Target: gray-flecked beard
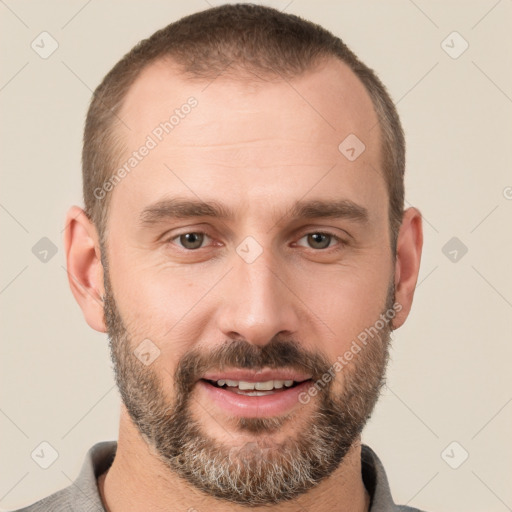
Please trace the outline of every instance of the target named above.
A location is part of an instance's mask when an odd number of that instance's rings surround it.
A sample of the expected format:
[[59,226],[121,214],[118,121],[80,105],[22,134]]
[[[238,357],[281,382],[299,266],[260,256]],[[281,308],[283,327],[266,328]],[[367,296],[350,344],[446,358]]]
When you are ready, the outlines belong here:
[[[278,443],[272,441],[272,433],[278,431],[286,422],[293,421],[293,415],[270,418],[237,418],[237,431],[253,435],[253,440],[240,446],[229,446],[208,436],[191,414],[191,397],[197,380],[208,370],[225,366],[252,369],[289,367],[312,374],[314,383],[327,373],[332,364],[321,353],[306,351],[296,342],[275,337],[262,348],[242,340],[231,340],[210,351],[191,350],[178,362],[174,377],[174,400],[170,399],[164,390],[158,375],[151,367],[143,365],[133,354],[134,346],[117,308],[110,283],[107,264],[104,260],[105,284],[104,311],[116,381],[124,404],[132,420],[153,451],[166,466],[197,489],[215,498],[247,506],[268,505],[294,499],[317,485],[336,470],[359,436],[371,414],[384,382],[391,328],[388,324],[366,344],[348,365],[343,368],[343,390],[337,397],[332,392],[332,379],[308,406],[312,411],[298,434]],[[383,312],[391,309],[394,302],[394,288],[390,287]]]

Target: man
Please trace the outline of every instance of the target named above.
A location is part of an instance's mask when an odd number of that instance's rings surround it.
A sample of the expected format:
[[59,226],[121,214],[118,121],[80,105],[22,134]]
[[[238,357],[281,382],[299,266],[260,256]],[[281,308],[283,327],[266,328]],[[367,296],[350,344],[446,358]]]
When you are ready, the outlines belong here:
[[381,462],[369,447],[361,445],[360,434],[373,409],[384,379],[391,330],[401,327],[409,313],[419,269],[422,244],[421,216],[416,208],[403,209],[404,140],[396,109],[379,80],[340,40],[317,25],[270,8],[251,5],[224,5],[182,19],[141,42],[110,71],[94,94],[86,121],[83,155],[84,210],[71,207],[66,220],[65,244],[71,289],[92,329],[108,333],[116,379],[122,399],[119,440],[92,446],[75,484],[23,510],[192,511],[363,511],[414,510],[394,505]]

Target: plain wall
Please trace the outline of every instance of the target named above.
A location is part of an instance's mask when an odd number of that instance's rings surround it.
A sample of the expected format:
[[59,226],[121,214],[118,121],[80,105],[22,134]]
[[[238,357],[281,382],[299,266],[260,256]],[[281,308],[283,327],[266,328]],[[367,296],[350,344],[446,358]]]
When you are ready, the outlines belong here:
[[[395,333],[387,386],[362,439],[382,458],[396,502],[435,511],[503,511],[512,509],[511,464],[512,377],[511,366],[512,260],[512,67],[511,1],[293,1],[267,3],[321,24],[342,38],[382,78],[396,103],[405,129],[408,144],[406,202],[419,208],[424,215],[425,245],[414,307],[406,325]],[[82,204],[80,159],[83,124],[91,93],[108,70],[138,41],[179,17],[221,2],[187,1],[8,1],[0,3],[1,35],[1,172],[0,217],[2,236],[0,291],[1,310],[0,509],[19,508],[70,484],[77,476],[87,449],[98,441],[117,438],[119,405],[105,336],[89,329],[68,287],[62,238],[65,212],[71,204]],[[37,466],[30,454],[43,440],[50,443],[60,456],[46,471]],[[60,47],[44,60],[30,46],[42,31],[49,31]],[[455,30],[470,44],[464,54],[452,59],[441,43]],[[56,246],[57,254],[42,263],[31,250],[45,236]],[[444,44],[452,54],[462,48],[463,40],[451,34]],[[458,469],[450,468],[461,460],[464,449],[470,456]]]

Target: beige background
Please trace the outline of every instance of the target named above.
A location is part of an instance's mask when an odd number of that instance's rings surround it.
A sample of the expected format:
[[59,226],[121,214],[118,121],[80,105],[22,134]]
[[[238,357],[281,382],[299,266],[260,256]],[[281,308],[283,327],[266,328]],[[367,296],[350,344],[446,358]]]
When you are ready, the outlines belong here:
[[[425,246],[416,300],[408,323],[396,333],[387,386],[363,439],[374,448],[384,462],[396,501],[433,511],[512,511],[512,426],[511,318],[512,308],[512,229],[512,143],[511,0],[451,1],[285,1],[267,3],[318,22],[341,37],[384,81],[398,105],[408,140],[407,202],[419,206],[425,217]],[[220,2],[192,1],[0,1],[2,57],[0,86],[1,130],[1,168],[0,219],[2,234],[2,258],[0,285],[2,319],[0,420],[1,438],[0,508],[5,510],[27,504],[67,485],[76,477],[87,449],[97,441],[117,438],[118,402],[105,337],[87,327],[67,285],[62,239],[65,212],[70,204],[81,204],[80,157],[83,122],[91,92],[114,63],[138,41],[175,19]],[[44,440],[58,451],[59,458],[46,471],[35,463],[30,454]],[[42,59],[29,45],[43,31],[48,31],[60,45],[48,59]],[[456,30],[470,46],[457,60],[450,57],[440,43]],[[44,236],[56,245],[58,252],[44,264],[32,253],[33,246]],[[443,252],[444,245],[456,236],[469,250],[454,263]],[[452,53],[462,48],[462,40],[452,36],[446,42]],[[461,462],[465,449],[470,456],[457,470],[450,467]],[[443,451],[454,441],[460,444]]]

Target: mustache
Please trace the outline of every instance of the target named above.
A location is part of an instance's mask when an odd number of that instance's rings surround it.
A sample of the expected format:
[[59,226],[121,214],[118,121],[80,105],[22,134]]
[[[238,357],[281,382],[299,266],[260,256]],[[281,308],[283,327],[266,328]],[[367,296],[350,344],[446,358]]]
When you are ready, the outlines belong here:
[[179,361],[175,375],[175,388],[183,393],[190,392],[195,383],[208,371],[214,369],[235,368],[248,369],[256,371],[265,368],[277,369],[282,368],[289,368],[308,373],[312,375],[314,381],[320,379],[329,369],[331,365],[326,357],[319,352],[312,352],[303,348],[299,343],[289,340],[283,340],[274,337],[270,342],[262,346],[252,344],[243,339],[226,341],[218,347],[206,352],[198,349],[189,352]]

